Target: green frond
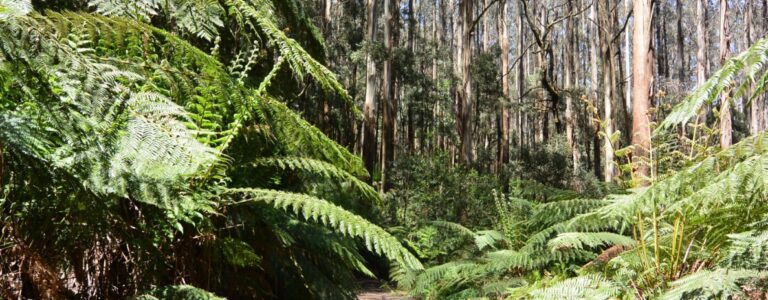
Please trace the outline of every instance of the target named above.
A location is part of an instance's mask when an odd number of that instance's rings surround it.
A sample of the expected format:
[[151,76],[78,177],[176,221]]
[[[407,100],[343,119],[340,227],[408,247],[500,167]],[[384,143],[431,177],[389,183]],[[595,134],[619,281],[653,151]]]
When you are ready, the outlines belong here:
[[500,250],[486,254],[486,258],[489,263],[487,267],[492,270],[498,271],[515,270],[529,270],[537,268],[545,264],[547,262],[541,257],[532,255],[532,253],[526,252],[521,252],[510,250]]
[[293,72],[299,79],[303,79],[306,73],[313,77],[325,90],[337,93],[344,100],[348,102],[358,116],[361,114],[352,101],[346,90],[333,73],[314,58],[295,40],[287,36],[284,31],[280,29],[273,3],[267,0],[227,0],[227,4],[232,8],[228,10],[240,24],[255,31],[262,31],[266,34],[269,44],[280,52],[281,57],[285,59]]
[[563,280],[549,287],[535,290],[529,293],[530,297],[537,299],[613,299],[620,295],[620,290],[616,284],[598,274],[589,274]]
[[548,243],[549,248],[553,251],[559,251],[565,249],[580,249],[601,247],[605,246],[618,245],[632,247],[636,244],[635,240],[630,237],[610,232],[568,232],[559,234],[556,238],[552,239]]
[[545,203],[535,206],[535,207],[532,213],[532,218],[526,222],[539,227],[543,227],[552,225],[572,218],[577,215],[589,212],[597,208],[604,206],[608,204],[605,200],[595,199],[571,199],[569,200],[565,200]]
[[748,231],[748,232],[729,234],[728,237],[730,244],[727,255],[723,260],[723,264],[729,268],[739,268],[763,270],[768,269],[768,232],[760,232]]
[[302,172],[332,180],[333,182],[346,183],[350,184],[355,191],[367,201],[378,203],[380,200],[378,193],[369,185],[348,172],[337,167],[332,164],[322,161],[314,159],[299,157],[268,157],[256,159],[251,166],[258,168],[261,167],[270,167],[295,172]]
[[[765,86],[768,81],[768,71],[764,68],[768,61],[768,39],[762,39],[757,41],[747,50],[725,62],[722,68],[710,76],[708,80],[694,91],[672,110],[660,125],[656,133],[687,122],[696,115],[705,106],[710,104],[725,91],[734,88],[733,99],[745,96],[752,100],[765,92]],[[749,88],[753,83],[758,87],[750,95],[746,95]],[[743,73],[744,75],[737,85],[736,78]],[[765,73],[759,75],[761,71]],[[756,82],[755,78],[760,78]]]
[[161,15],[168,17],[169,20],[174,20],[179,28],[185,34],[190,34],[211,41],[218,35],[218,31],[224,24],[222,20],[226,11],[217,1],[211,0],[173,0],[169,1],[153,0],[126,1],[116,0],[89,0],[89,6],[95,8],[96,12],[106,16],[131,18],[139,21],[148,22],[154,17]]
[[352,154],[345,148],[326,136],[318,129],[302,118],[283,103],[275,99],[267,98],[258,102],[260,110],[263,114],[264,120],[270,127],[270,133],[275,142],[279,144],[286,156],[300,156],[325,161],[355,176],[367,177],[368,173],[363,164],[361,158]]
[[768,273],[756,270],[734,269],[717,268],[713,270],[703,270],[684,277],[670,283],[671,288],[659,297],[662,299],[689,299],[693,298],[708,299],[728,299],[736,297],[741,298],[746,296],[741,289],[741,284],[747,279],[767,276]]
[[238,205],[251,202],[264,202],[284,211],[292,213],[309,221],[313,221],[333,228],[344,235],[363,239],[367,248],[371,251],[385,256],[404,265],[414,269],[422,269],[421,263],[392,236],[386,231],[364,219],[347,211],[340,207],[321,199],[306,195],[271,190],[259,189],[236,188],[224,190],[224,194],[238,197],[239,201],[232,203]]
[[[102,59],[82,36],[69,34],[63,39],[36,15],[19,17],[1,27],[0,36],[5,42],[2,46],[4,68],[21,68],[26,76],[15,76],[9,79],[20,86],[46,93],[19,95],[11,101],[18,108],[4,111],[2,120],[11,122],[0,126],[10,130],[3,135],[8,146],[43,161],[82,180],[82,186],[99,194],[134,198],[139,201],[175,210],[187,206],[192,199],[185,195],[186,180],[218,160],[210,148],[196,140],[196,131],[188,126],[190,117],[183,109],[159,93],[141,89],[148,79],[139,73],[113,65]],[[40,110],[21,109],[27,107],[48,107]]]

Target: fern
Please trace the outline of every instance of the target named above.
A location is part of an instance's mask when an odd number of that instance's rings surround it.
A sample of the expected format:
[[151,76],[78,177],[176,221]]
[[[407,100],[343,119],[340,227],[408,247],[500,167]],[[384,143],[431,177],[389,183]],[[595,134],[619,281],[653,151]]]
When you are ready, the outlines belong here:
[[300,157],[270,157],[257,159],[251,166],[258,168],[262,167],[275,167],[284,170],[289,170],[294,172],[298,171],[314,175],[318,175],[336,182],[345,182],[350,183],[354,190],[366,200],[376,203],[380,201],[378,193],[369,185],[363,182],[351,174],[329,163],[318,160]]
[[740,282],[750,278],[761,277],[765,277],[768,273],[754,270],[734,269],[729,269],[720,268],[713,270],[706,270],[697,272],[670,283],[671,289],[662,294],[660,299],[678,299],[701,298],[719,298],[746,297],[741,288]]
[[270,204],[277,208],[293,213],[307,220],[320,223],[336,229],[339,233],[352,237],[357,237],[363,239],[366,246],[369,250],[386,256],[408,267],[415,269],[422,269],[421,263],[412,254],[402,247],[397,240],[384,230],[360,217],[324,200],[301,194],[296,194],[271,190],[239,188],[225,190],[225,195],[240,196],[241,200],[233,203],[237,205],[256,201]]
[[[744,96],[751,100],[764,93],[768,82],[768,72],[765,72],[765,66],[768,61],[768,39],[762,39],[755,42],[749,49],[725,62],[722,68],[710,76],[708,80],[689,95],[682,103],[678,104],[659,126],[658,132],[680,124],[684,124],[697,114],[701,108],[711,103],[725,90],[735,86],[732,98],[737,99]],[[736,85],[736,78],[741,72],[745,73],[741,81]],[[746,95],[752,85],[756,86],[751,95]]]
[[557,237],[549,241],[548,245],[552,251],[558,251],[564,249],[580,249],[600,247],[605,246],[618,245],[631,247],[635,245],[635,240],[626,236],[609,232],[570,232],[559,234]]
[[528,294],[535,299],[612,299],[616,297],[620,294],[620,290],[615,284],[598,274],[590,274],[564,280],[556,283],[550,287],[534,290]]

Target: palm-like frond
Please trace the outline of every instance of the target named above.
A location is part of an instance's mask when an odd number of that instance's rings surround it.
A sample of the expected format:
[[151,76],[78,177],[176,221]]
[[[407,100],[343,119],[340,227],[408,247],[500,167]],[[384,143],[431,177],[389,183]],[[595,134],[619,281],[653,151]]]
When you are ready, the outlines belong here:
[[277,208],[293,213],[307,220],[317,222],[332,227],[342,234],[363,239],[366,246],[369,250],[386,256],[408,267],[415,269],[422,269],[421,263],[409,252],[403,248],[399,241],[384,230],[366,220],[324,200],[307,195],[261,189],[235,188],[226,190],[224,194],[242,198],[234,204],[242,204],[250,202],[263,202],[272,205]]
[[746,296],[741,289],[740,281],[751,278],[760,277],[766,277],[768,273],[754,270],[734,269],[729,269],[720,268],[713,270],[706,270],[697,272],[670,283],[672,288],[666,292],[660,297],[663,299],[679,299],[702,298],[719,298],[721,299]]
[[[695,90],[681,103],[676,106],[660,125],[658,130],[664,130],[677,125],[684,124],[696,115],[703,107],[712,103],[722,93],[727,90],[734,90],[733,98],[745,97],[750,100],[763,94],[766,90],[766,84],[768,84],[768,71],[765,67],[768,62],[768,39],[762,39],[757,41],[748,49],[742,53],[726,61],[722,68],[710,76],[706,82]],[[754,84],[755,89],[748,93]],[[739,74],[743,77],[737,81]]]

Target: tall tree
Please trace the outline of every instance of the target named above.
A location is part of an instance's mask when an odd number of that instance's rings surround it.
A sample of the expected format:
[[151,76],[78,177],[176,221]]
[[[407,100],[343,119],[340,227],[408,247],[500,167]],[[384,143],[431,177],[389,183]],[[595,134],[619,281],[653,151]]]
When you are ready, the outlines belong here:
[[[567,0],[567,17],[565,29],[566,33],[565,50],[565,56],[564,89],[569,90],[573,87],[574,75],[574,57],[573,52],[575,51],[574,42],[574,18],[572,15],[574,9],[573,0]],[[571,92],[566,97],[565,119],[566,123],[566,135],[567,141],[570,147],[573,165],[573,173],[578,175],[579,169],[579,155],[578,144],[575,129],[575,117]]]
[[[502,92],[502,100],[499,104],[500,110],[499,114],[501,119],[499,129],[500,134],[497,158],[497,170],[501,170],[504,164],[509,163],[509,124],[510,120],[509,103],[510,98],[509,81],[509,44],[507,20],[507,0],[500,0],[498,8],[498,33],[500,49],[500,65]],[[505,182],[504,178],[501,179]]]
[[[697,86],[703,85],[707,78],[709,69],[708,50],[709,43],[708,42],[707,19],[707,12],[708,4],[707,0],[696,0],[697,4],[697,47],[698,47],[696,56],[697,58]],[[707,123],[707,109],[704,107],[698,117],[698,122],[705,124]]]
[[459,53],[457,57],[456,62],[459,78],[456,89],[457,114],[456,118],[457,122],[457,127],[460,140],[460,160],[466,165],[471,165],[473,161],[473,125],[472,120],[475,104],[473,100],[471,72],[470,74],[472,55],[472,34],[474,14],[473,7],[474,0],[462,0],[460,4],[459,13],[459,31],[460,35],[457,48]]
[[386,175],[388,164],[394,160],[394,146],[397,115],[397,101],[395,97],[394,74],[393,70],[394,46],[394,38],[393,33],[395,25],[393,12],[398,6],[398,0],[384,0],[384,22],[383,26],[384,40],[384,45],[386,53],[383,70],[383,81],[382,90],[383,96],[382,107],[383,109],[381,155],[381,160],[380,164],[381,172],[381,190],[386,192],[388,185],[386,179]]
[[599,54],[598,41],[601,35],[598,24],[598,20],[597,9],[598,5],[596,3],[590,6],[590,18],[591,20],[589,28],[591,37],[589,38],[590,44],[590,68],[591,98],[594,102],[595,109],[590,112],[593,128],[593,143],[592,147],[593,151],[593,168],[595,175],[599,178],[603,176],[601,165],[602,160],[601,157],[600,137],[599,133],[601,129],[600,127],[600,123],[596,121],[599,117],[599,79],[598,60]]
[[605,135],[603,148],[605,157],[604,172],[604,182],[610,182],[613,180],[614,172],[614,151],[612,143],[612,139],[614,128],[613,111],[612,106],[615,88],[614,87],[613,35],[613,23],[610,16],[611,11],[607,2],[602,2],[597,6],[599,29],[601,30],[600,35],[600,50],[603,69],[603,104],[604,114],[603,118]]
[[650,109],[651,86],[653,79],[653,50],[651,42],[652,38],[653,0],[634,0],[634,18],[633,45],[632,49],[633,55],[632,61],[633,65],[633,93],[632,97],[633,109],[632,144],[634,145],[633,160],[638,162],[637,169],[638,178],[641,185],[647,185],[650,174],[650,148],[651,144],[649,107]]
[[518,43],[517,52],[518,54],[516,86],[517,90],[518,117],[517,121],[518,125],[519,152],[521,153],[527,136],[524,127],[527,117],[522,108],[523,99],[525,95],[525,70],[524,57],[526,54],[525,46],[526,42],[526,38],[524,28],[524,18],[522,10],[522,4],[518,3],[518,10],[517,33]]
[[363,158],[365,166],[369,172],[373,172],[376,165],[377,155],[377,139],[376,135],[377,129],[377,120],[376,116],[377,100],[377,78],[378,74],[376,64],[373,57],[372,47],[375,42],[377,24],[376,7],[377,0],[367,0],[366,5],[367,14],[366,37],[369,48],[366,54],[366,89],[364,106],[363,111],[364,122],[363,131]]
[[[721,148],[728,148],[732,143],[732,129],[730,93],[726,91],[721,97],[720,120],[720,142]],[[728,0],[720,0],[720,53],[719,57],[722,66],[730,55],[730,38],[729,21]]]
[[678,79],[681,85],[685,83],[687,65],[687,57],[685,53],[685,34],[683,30],[682,20],[684,16],[683,15],[683,0],[676,0],[676,12],[677,18],[676,22],[677,38],[677,47],[676,47],[678,59],[680,60],[678,72]]

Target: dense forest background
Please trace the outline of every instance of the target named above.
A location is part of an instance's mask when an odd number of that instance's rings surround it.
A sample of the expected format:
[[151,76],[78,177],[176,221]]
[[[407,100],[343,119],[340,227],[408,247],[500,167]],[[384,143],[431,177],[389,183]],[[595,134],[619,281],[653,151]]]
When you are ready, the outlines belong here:
[[768,93],[768,0],[427,0],[0,0],[0,297],[11,299],[356,299],[361,280],[379,278],[379,284],[420,299],[675,299],[708,298],[764,299],[768,293]]

